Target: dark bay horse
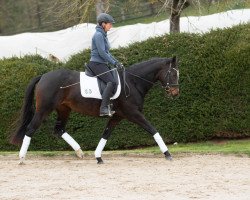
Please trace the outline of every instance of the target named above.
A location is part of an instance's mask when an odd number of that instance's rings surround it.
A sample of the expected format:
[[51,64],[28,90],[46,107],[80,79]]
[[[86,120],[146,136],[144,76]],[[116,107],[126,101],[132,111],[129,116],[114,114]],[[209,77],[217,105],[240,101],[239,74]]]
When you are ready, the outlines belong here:
[[[57,118],[54,130],[56,134],[60,136],[75,150],[78,157],[82,157],[83,153],[78,143],[66,132],[65,127],[71,111],[78,112],[85,115],[95,116],[99,116],[99,108],[102,100],[90,98],[82,98],[80,91],[80,84],[74,84],[79,82],[80,77],[79,72],[65,69],[58,70],[49,72],[41,76],[34,77],[27,87],[19,126],[13,134],[10,142],[13,144],[22,144],[19,155],[21,164],[24,161],[31,139],[35,132],[40,126],[44,119],[54,110],[57,112]],[[179,72],[176,57],[172,58],[156,58],[130,66],[124,71],[119,73],[121,80],[121,84],[127,86],[122,88],[120,96],[113,101],[113,107],[115,114],[110,118],[102,135],[102,137],[96,149],[95,154],[98,163],[103,163],[101,156],[102,151],[112,131],[115,127],[122,119],[126,119],[138,125],[152,135],[159,146],[162,152],[168,160],[172,159],[167,147],[157,130],[147,121],[142,113],[144,100],[145,96],[151,87],[159,80],[163,88],[169,96],[177,96],[179,93],[179,84],[178,86]],[[69,87],[61,88],[61,86],[73,85]],[[34,95],[37,100],[34,107]]]

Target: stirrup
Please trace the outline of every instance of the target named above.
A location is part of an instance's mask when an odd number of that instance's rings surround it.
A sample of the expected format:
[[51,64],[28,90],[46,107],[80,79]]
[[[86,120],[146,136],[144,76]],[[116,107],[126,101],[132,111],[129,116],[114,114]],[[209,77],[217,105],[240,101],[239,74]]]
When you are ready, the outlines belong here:
[[109,112],[109,116],[111,116],[116,113],[115,112],[113,109],[113,104],[109,104],[108,107]]
[[111,110],[111,106],[109,104],[107,107],[107,112],[106,112],[101,113],[100,111],[100,116],[107,116],[112,117],[115,112],[116,111]]
[[108,113],[100,113],[100,116],[107,116],[112,117],[113,115],[114,113],[115,115],[115,111],[110,111],[110,109]]

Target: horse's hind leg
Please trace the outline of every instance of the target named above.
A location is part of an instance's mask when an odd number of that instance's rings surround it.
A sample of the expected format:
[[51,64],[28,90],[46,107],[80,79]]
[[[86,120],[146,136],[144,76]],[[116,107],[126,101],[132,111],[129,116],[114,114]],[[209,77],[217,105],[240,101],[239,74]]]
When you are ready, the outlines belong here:
[[40,126],[42,122],[47,115],[47,113],[36,112],[33,117],[31,121],[27,127],[26,131],[21,148],[19,154],[20,161],[19,164],[23,164],[26,155],[30,144],[31,139],[35,132]]
[[68,120],[70,113],[71,109],[63,105],[59,105],[61,106],[57,108],[56,109],[58,115],[56,123],[54,128],[54,132],[59,136],[61,137],[75,150],[77,157],[81,158],[83,157],[83,153],[80,146],[65,130],[66,124]]

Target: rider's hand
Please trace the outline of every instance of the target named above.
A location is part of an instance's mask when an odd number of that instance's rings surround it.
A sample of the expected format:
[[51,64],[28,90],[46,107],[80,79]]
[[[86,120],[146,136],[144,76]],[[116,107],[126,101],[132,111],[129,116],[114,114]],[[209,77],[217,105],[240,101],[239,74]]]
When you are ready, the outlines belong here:
[[124,69],[124,68],[123,64],[118,62],[119,63],[116,63],[115,67],[116,67],[118,71],[123,71]]

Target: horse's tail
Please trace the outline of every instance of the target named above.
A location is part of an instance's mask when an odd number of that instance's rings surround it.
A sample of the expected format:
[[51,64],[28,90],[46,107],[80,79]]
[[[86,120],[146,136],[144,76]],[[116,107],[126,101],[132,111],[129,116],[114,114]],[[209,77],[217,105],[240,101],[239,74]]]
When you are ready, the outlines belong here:
[[32,119],[34,115],[35,110],[34,107],[34,93],[35,87],[38,82],[41,78],[43,76],[36,76],[38,77],[34,77],[30,82],[26,90],[25,97],[23,105],[21,112],[20,117],[17,121],[17,125],[18,124],[16,129],[11,136],[10,141],[10,143],[17,145],[22,143],[23,138],[24,138],[27,126],[28,126]]

